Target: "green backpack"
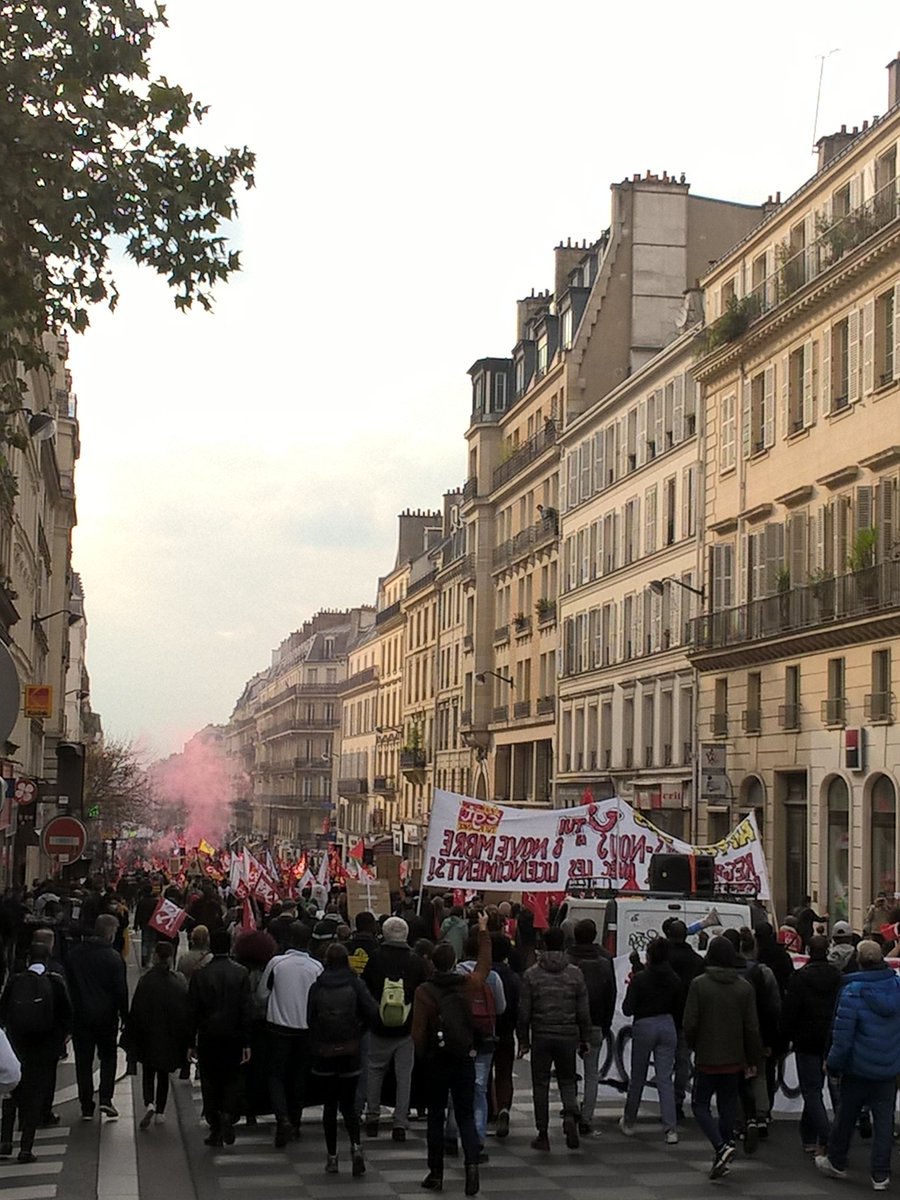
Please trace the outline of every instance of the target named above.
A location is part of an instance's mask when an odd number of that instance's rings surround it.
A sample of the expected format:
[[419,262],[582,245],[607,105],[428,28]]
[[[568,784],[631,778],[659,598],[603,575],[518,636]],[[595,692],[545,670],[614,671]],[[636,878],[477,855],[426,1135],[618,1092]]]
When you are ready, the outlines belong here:
[[379,1014],[382,1024],[387,1028],[402,1028],[408,1019],[411,1007],[406,1001],[405,994],[405,988],[403,980],[385,978],[382,990],[379,1008]]

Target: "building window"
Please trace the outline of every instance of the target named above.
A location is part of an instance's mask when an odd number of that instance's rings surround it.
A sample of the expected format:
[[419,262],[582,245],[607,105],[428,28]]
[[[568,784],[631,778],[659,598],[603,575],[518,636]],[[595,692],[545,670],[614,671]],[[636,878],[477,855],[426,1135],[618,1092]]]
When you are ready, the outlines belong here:
[[736,441],[736,394],[732,393],[723,398],[721,413],[720,471],[727,471],[735,466]]
[[571,308],[567,308],[562,314],[561,321],[561,330],[562,348],[566,350],[570,349],[572,345],[573,333],[573,313]]
[[791,352],[788,362],[788,435],[801,431],[804,427],[804,410],[803,401],[806,347],[804,346]]
[[837,412],[847,407],[849,403],[849,319],[845,318],[832,327],[831,338],[830,412]]
[[846,721],[845,674],[845,661],[842,657],[828,660],[827,669],[827,697],[823,703],[823,722],[827,725],[843,725]]
[[893,381],[895,377],[894,352],[895,348],[895,289],[891,288],[876,298],[875,307],[875,388],[885,386]]
[[710,731],[714,737],[726,737],[728,732],[728,677],[720,677],[715,680],[714,689],[714,709],[710,721]]
[[546,333],[540,337],[537,343],[537,368],[536,373],[539,378],[545,375],[548,367],[548,339]]
[[846,920],[849,913],[849,790],[846,782],[841,776],[835,776],[828,785],[827,796],[827,909],[830,920]]
[[507,391],[507,378],[505,373],[496,370],[492,375],[492,407],[493,411],[504,411],[506,407]]
[[785,668],[784,704],[779,714],[781,728],[788,730],[796,730],[800,728],[800,665],[790,665]]
[[891,650],[886,648],[873,651],[871,663],[871,694],[867,697],[866,714],[872,722],[887,722],[892,719],[893,699],[891,688]]
[[521,395],[525,389],[525,364],[524,357],[520,357],[516,359],[515,368],[515,385],[517,395]]
[[870,850],[871,872],[871,898],[875,897],[882,890],[892,897],[895,890],[896,797],[894,785],[886,775],[879,775],[872,786],[871,797],[871,837]]
[[665,542],[666,547],[675,543],[676,537],[676,476],[670,476],[664,483],[664,508]]
[[760,372],[750,382],[750,455],[761,452],[766,447],[766,405],[765,372]]
[[747,676],[747,691],[746,708],[743,714],[743,724],[744,732],[748,733],[757,734],[761,732],[761,674],[757,672],[750,672]]
[[686,538],[693,537],[696,532],[696,467],[692,465],[684,468],[682,475],[682,536]]

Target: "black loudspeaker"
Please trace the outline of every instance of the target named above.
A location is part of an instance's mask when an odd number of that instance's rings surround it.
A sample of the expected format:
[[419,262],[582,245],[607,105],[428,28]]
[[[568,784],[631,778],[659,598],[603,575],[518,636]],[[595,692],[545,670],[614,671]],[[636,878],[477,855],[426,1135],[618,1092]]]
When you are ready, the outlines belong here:
[[691,859],[689,855],[674,853],[659,853],[651,856],[648,876],[649,890],[686,894],[691,894]]
[[711,855],[695,855],[694,859],[695,869],[695,894],[699,897],[712,897],[715,893],[715,858]]

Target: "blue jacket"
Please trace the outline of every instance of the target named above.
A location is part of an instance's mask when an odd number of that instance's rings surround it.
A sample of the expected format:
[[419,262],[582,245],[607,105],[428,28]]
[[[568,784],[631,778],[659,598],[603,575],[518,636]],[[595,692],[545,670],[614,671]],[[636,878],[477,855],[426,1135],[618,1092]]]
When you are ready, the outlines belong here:
[[849,1074],[875,1080],[890,1078],[900,1073],[900,981],[892,967],[885,967],[854,972],[846,977],[846,983],[839,996],[834,1022],[831,1049],[826,1062],[830,1071],[840,1074]]

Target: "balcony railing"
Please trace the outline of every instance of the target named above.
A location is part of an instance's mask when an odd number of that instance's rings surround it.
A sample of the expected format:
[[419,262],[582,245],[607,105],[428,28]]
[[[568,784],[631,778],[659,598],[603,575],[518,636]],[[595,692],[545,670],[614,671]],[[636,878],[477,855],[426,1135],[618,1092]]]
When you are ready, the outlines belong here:
[[556,622],[557,616],[557,606],[555,600],[547,603],[539,608],[537,614],[538,624],[539,628]]
[[748,709],[743,711],[742,716],[742,727],[745,733],[761,733],[761,711],[758,709]]
[[349,797],[353,797],[365,794],[368,789],[368,784],[366,779],[360,778],[348,778],[337,780],[337,791],[340,796]]
[[523,615],[514,619],[514,629],[516,637],[522,637],[530,635],[532,630],[532,621],[530,616]]
[[800,715],[801,712],[799,704],[793,703],[779,706],[778,713],[778,723],[781,728],[790,731],[798,730],[801,724]]
[[515,702],[513,708],[514,719],[521,719],[530,717],[531,713],[531,704],[530,700],[524,700]]
[[389,620],[400,612],[401,608],[401,601],[398,600],[376,613],[375,618],[375,624],[376,626]]
[[372,789],[374,793],[393,793],[396,791],[395,782],[393,776],[376,776],[373,779],[373,785]]
[[472,726],[473,718],[472,709],[463,709],[460,714],[460,725],[467,728]]
[[492,720],[495,722],[504,722],[509,720],[509,710],[508,705],[500,705],[494,707],[492,711]]
[[553,715],[555,711],[555,697],[545,697],[537,700],[536,711],[537,716]]
[[556,445],[556,423],[552,420],[547,420],[542,430],[530,438],[511,454],[510,458],[499,466],[493,473],[492,486],[496,489],[515,476],[548,449]]
[[493,639],[494,644],[501,644],[509,642],[509,625],[503,625],[495,628]]
[[723,737],[728,735],[728,712],[713,712],[710,716],[710,720],[709,725],[711,734],[716,737]]
[[752,299],[749,307],[753,318],[765,314],[824,272],[853,250],[896,219],[900,212],[897,181],[893,179],[870,199],[845,213],[817,220],[817,237],[807,245],[795,248],[792,253],[782,257],[775,272],[757,284],[749,294]]
[[864,710],[865,716],[869,721],[887,723],[893,721],[895,696],[888,692],[876,692],[864,695]]
[[434,581],[436,574],[436,569],[432,569],[423,576],[409,583],[407,589],[407,595],[413,594],[427,587]]
[[293,758],[294,769],[324,771],[330,771],[332,766],[330,757],[326,755],[312,758],[300,757]]
[[689,624],[693,652],[718,649],[873,615],[900,607],[900,562],[890,561],[849,574],[826,579],[729,609],[696,617]]
[[424,749],[405,749],[400,751],[399,758],[400,770],[420,770],[425,768],[427,764],[427,756]]
[[477,477],[471,475],[467,480],[462,489],[462,503],[464,504],[474,499],[477,495]]
[[824,724],[830,726],[841,726],[846,724],[847,716],[847,698],[842,696],[838,697],[834,696],[822,701],[821,710],[821,717]]
[[544,516],[540,520],[494,548],[492,556],[493,568],[499,569],[527,556],[536,549],[556,541],[558,534],[558,520],[554,512]]

